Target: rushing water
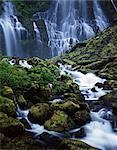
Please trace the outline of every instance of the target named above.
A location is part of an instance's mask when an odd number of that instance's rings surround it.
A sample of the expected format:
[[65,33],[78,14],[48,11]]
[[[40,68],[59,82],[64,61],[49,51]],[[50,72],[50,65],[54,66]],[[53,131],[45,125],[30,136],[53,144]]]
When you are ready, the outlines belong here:
[[43,13],[44,12],[40,12],[34,15],[34,18],[40,19],[44,19],[47,30],[48,36],[49,38],[48,45],[51,49],[52,56],[58,55],[67,50],[71,48],[70,47],[79,42],[83,41],[92,37],[100,30],[101,31],[108,27],[109,24],[107,19],[98,1],[98,0],[89,1],[87,0],[55,0],[57,1],[53,1],[49,10]]
[[[4,11],[0,17],[0,26],[2,30],[4,37],[4,41],[2,38],[3,43],[5,43],[5,50],[2,54],[9,56],[18,56],[22,57],[33,56],[37,55],[43,58],[47,58],[59,55],[63,52],[70,49],[71,47],[77,43],[81,42],[90,38],[96,35],[96,34],[99,30],[101,31],[106,28],[108,27],[109,23],[107,18],[104,13],[98,0],[89,1],[87,0],[53,0],[49,9],[45,12],[39,12],[33,15],[32,20],[33,20],[32,27],[34,29],[35,35],[34,39],[33,39],[29,41],[28,35],[29,35],[27,31],[18,20],[17,16],[15,16],[14,7],[15,7],[11,2],[10,0],[6,1],[6,0],[3,3],[3,7]],[[44,28],[40,30],[40,27],[38,23],[37,24],[38,20],[43,20],[45,25],[45,28]]]
[[26,30],[18,20],[18,19],[14,14],[14,7],[10,1],[4,1],[3,6],[4,11],[0,18],[0,25],[2,29],[4,37],[5,43],[5,55],[10,56],[12,56],[19,55],[22,48],[21,45],[21,36],[24,31],[26,31]]
[[[83,128],[85,132],[85,136],[83,138],[79,138],[79,139],[75,137],[75,133],[81,129],[79,128],[77,128],[69,131],[65,133],[60,133],[53,131],[49,131],[46,129],[45,129],[43,125],[35,124],[31,122],[28,118],[28,115],[29,111],[27,110],[21,110],[17,104],[17,109],[16,114],[17,112],[17,118],[20,119],[25,118],[30,126],[32,128],[30,129],[26,129],[26,131],[33,132],[36,137],[40,135],[45,132],[56,137],[62,138],[67,137],[65,138],[70,138],[76,140],[80,140],[96,148],[103,150],[115,150],[117,149],[117,145],[116,120],[112,119],[115,117],[112,113],[112,110],[105,107],[106,108],[102,108],[97,111],[91,110],[90,113],[91,118],[91,122],[81,127],[82,128]],[[103,83],[105,80],[106,79],[102,79],[93,74],[89,73],[90,78],[83,74],[81,72],[75,71],[70,71],[71,67],[72,66],[59,64],[61,71],[61,75],[63,74],[67,74],[71,76],[73,79],[80,87],[81,92],[87,91],[87,87],[89,89],[94,87],[97,82]],[[100,96],[104,95],[111,91],[104,91],[104,93],[101,91],[103,91],[101,88],[100,91],[104,94],[98,94],[94,99],[94,95],[96,95],[92,92],[89,96],[88,100],[98,100]],[[62,101],[61,100],[61,99],[55,99],[55,101]],[[115,124],[112,129],[112,121]],[[77,79],[78,81],[76,82],[75,80]],[[82,84],[82,82],[83,78],[84,80]],[[87,100],[87,97],[84,98]],[[50,101],[53,102],[55,102],[54,101]],[[93,82],[92,80],[93,78]],[[88,83],[87,81],[88,79]]]

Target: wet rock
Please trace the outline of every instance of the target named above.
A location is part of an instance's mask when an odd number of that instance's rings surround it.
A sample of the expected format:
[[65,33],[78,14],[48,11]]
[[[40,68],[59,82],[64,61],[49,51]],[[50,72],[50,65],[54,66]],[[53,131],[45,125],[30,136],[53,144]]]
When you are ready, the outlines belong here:
[[57,110],[59,111],[54,111],[54,113],[52,117],[44,123],[45,128],[47,128],[48,130],[59,131],[57,132],[65,131],[69,130],[73,128],[75,124],[74,123],[71,119],[65,112],[61,111]]
[[5,136],[12,137],[21,136],[24,132],[24,127],[22,123],[18,120],[11,117],[9,117],[5,114],[2,112],[0,114],[0,130]]
[[117,103],[113,103],[112,106],[112,113],[117,116]]
[[90,117],[90,113],[85,110],[80,110],[82,111],[77,111],[75,114],[74,120],[76,124],[80,127],[83,125],[84,125],[89,122],[90,122],[91,118]]
[[74,150],[79,150],[77,149],[82,150],[96,150],[96,148],[94,148],[91,146],[79,140],[78,140],[65,139],[60,143],[59,148],[61,149]]
[[22,118],[21,120],[20,118],[20,122],[23,124],[26,129],[31,129],[31,126],[25,118]]
[[82,138],[86,136],[84,128],[80,128],[80,130],[74,133],[76,139],[77,138]]
[[5,113],[9,116],[15,116],[16,115],[15,111],[16,107],[15,106],[14,101],[8,98],[0,96],[0,111],[1,111]]
[[43,141],[46,146],[52,146],[52,147],[57,145],[63,140],[56,136],[56,132],[55,135],[53,135],[45,132],[43,133],[39,136],[39,138],[42,142]]
[[28,116],[31,121],[35,123],[43,124],[44,122],[50,118],[50,116],[51,112],[48,104],[44,103],[37,103],[37,104],[32,106],[29,110],[29,112]]
[[117,103],[117,91],[112,91],[112,92],[104,96],[100,97],[98,103],[102,104],[109,107],[110,106],[111,107],[113,103]]
[[13,99],[13,91],[11,87],[5,86],[1,89],[1,94],[4,96],[8,98]]
[[[76,100],[76,104],[77,102],[81,102],[85,101],[85,99],[83,95],[84,94],[81,94],[80,90],[76,89],[78,90],[77,93],[69,92],[71,93],[64,93],[64,98],[65,100],[70,99],[71,99],[72,102],[72,98],[73,99],[77,99]],[[74,100],[73,101],[74,103],[75,101]]]
[[79,111],[80,106],[79,105],[74,103],[71,101],[65,101],[67,102],[63,102],[59,103],[61,102],[56,102],[51,104],[51,108],[55,110],[60,110],[64,111],[68,113],[72,113],[77,111],[78,109]]
[[23,96],[24,95],[19,95],[17,98],[17,102],[20,108],[20,109],[25,110],[27,107],[27,103]]

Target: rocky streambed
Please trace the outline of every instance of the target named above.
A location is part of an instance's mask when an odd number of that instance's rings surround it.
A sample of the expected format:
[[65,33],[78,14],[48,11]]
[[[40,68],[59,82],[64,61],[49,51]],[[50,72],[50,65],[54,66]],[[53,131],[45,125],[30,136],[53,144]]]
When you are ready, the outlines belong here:
[[117,96],[116,65],[117,61],[116,52],[116,43],[115,39],[116,35],[116,25],[106,30],[97,37],[90,40],[81,48],[76,48],[74,51],[60,57],[49,60],[42,60],[37,57],[25,59],[5,57],[0,57],[0,78],[1,84],[0,95],[0,127],[1,149],[73,149],[102,149],[106,150],[108,149],[117,150],[117,136],[116,132],[117,124]]

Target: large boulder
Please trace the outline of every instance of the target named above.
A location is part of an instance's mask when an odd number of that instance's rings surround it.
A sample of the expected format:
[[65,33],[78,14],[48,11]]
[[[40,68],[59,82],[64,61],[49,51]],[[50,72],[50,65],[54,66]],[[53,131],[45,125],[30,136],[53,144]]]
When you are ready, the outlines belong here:
[[1,111],[5,113],[9,116],[15,116],[16,115],[15,111],[16,107],[15,106],[14,101],[8,98],[0,96],[0,111]]
[[2,95],[8,98],[13,99],[13,91],[11,87],[5,86],[0,90],[2,91],[0,91]]
[[54,113],[52,117],[44,123],[45,128],[47,128],[49,130],[58,131],[58,132],[70,130],[70,129],[74,128],[75,123],[74,125],[74,123],[71,119],[65,112],[58,110],[59,111],[54,111]]
[[72,113],[77,111],[77,109],[78,111],[80,107],[79,104],[76,104],[71,101],[68,101],[64,102],[56,102],[51,104],[51,108],[55,110],[60,110],[64,111],[68,113]]
[[50,118],[50,116],[51,112],[48,104],[44,103],[37,103],[37,104],[32,106],[29,110],[29,112],[28,116],[31,121],[35,123],[43,124],[44,122]]
[[98,103],[102,104],[106,106],[112,106],[113,103],[116,103],[117,105],[117,91],[111,91],[113,92],[109,93],[108,94],[101,97],[99,99]]
[[81,111],[77,111],[75,114],[74,120],[76,124],[80,127],[83,125],[84,125],[89,122],[90,122],[91,118],[90,117],[90,113],[88,111],[84,110],[79,110]]
[[0,113],[0,130],[5,136],[12,137],[21,136],[24,132],[24,127],[22,123],[18,120],[11,117],[8,117],[5,113],[1,112]]

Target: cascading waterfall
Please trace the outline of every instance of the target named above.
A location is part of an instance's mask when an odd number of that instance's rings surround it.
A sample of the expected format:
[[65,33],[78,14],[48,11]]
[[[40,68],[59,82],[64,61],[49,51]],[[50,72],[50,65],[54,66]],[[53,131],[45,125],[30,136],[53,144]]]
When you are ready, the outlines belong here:
[[[109,25],[108,21],[101,8],[98,1],[96,0],[95,0],[91,2],[87,0],[55,0],[57,1],[53,1],[49,10],[45,12],[40,12],[36,14],[32,17],[37,17],[37,19],[44,19],[46,26],[49,39],[48,46],[49,46],[51,50],[52,56],[58,55],[67,50],[71,48],[70,47],[79,42],[81,42],[90,38],[94,36],[98,31],[98,30],[102,31],[104,29]],[[89,14],[89,7],[91,11]]]
[[97,25],[98,26],[100,31],[102,31],[109,26],[109,23],[102,10],[99,3],[98,4],[98,0],[94,0],[93,2],[94,4],[94,8],[93,6],[94,10],[94,13]]
[[4,11],[0,18],[0,26],[1,26],[4,37],[5,43],[5,55],[10,56],[18,55],[17,56],[20,54],[21,46],[21,36],[24,31],[26,31],[26,30],[18,20],[18,19],[14,14],[14,7],[10,1],[3,1],[3,7]]

